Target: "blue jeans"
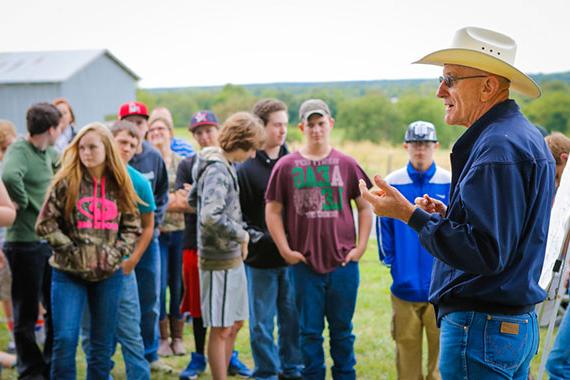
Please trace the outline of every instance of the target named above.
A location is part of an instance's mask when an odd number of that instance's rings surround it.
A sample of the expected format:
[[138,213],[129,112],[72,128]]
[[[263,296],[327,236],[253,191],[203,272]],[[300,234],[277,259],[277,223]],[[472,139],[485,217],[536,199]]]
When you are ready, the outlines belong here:
[[161,277],[160,300],[160,314],[159,319],[163,320],[167,317],[166,304],[166,290],[168,286],[170,291],[169,312],[170,318],[181,319],[180,306],[182,295],[183,286],[182,281],[182,260],[183,238],[183,230],[163,233],[159,235],[159,242],[161,262]]
[[535,311],[519,315],[492,315],[476,312],[454,312],[446,315],[441,319],[440,352],[440,372],[443,380],[460,379],[528,379],[530,361],[537,352],[539,343],[539,330]]
[[[277,380],[279,373],[283,373],[287,377],[299,376],[302,369],[302,358],[299,345],[299,324],[295,300],[295,293],[292,270],[290,267],[260,269],[245,265],[248,283],[249,309],[250,315],[249,324],[252,353],[255,364],[254,377],[258,379],[268,379]],[[277,316],[278,332],[278,348],[274,341],[274,320]]]
[[334,379],[356,379],[356,373],[354,369],[356,362],[354,351],[355,337],[352,333],[352,319],[355,309],[359,283],[359,270],[357,262],[351,262],[345,266],[337,268],[333,271],[325,274],[316,273],[306,265],[302,263],[293,266],[298,310],[300,315],[300,327],[301,335],[300,344],[304,360],[303,379],[325,379],[326,370],[323,346],[324,321],[326,317],[329,326],[330,344],[330,353],[333,360],[332,375]]
[[145,351],[145,358],[149,363],[158,360],[158,343],[159,331],[158,327],[159,305],[160,281],[160,255],[158,242],[158,238],[154,237],[137,265],[135,270],[138,288],[141,314],[141,333],[143,340]]
[[[121,293],[116,332],[116,342],[120,343],[127,376],[128,380],[150,380],[150,369],[149,364],[144,356],[144,345],[142,339],[140,328],[140,308],[137,283],[135,274],[134,272],[124,276],[124,283]],[[83,349],[87,358],[88,362],[90,358],[90,343],[89,339],[90,323],[89,313],[85,313],[85,317],[82,324]],[[115,343],[113,353],[116,347]]]
[[552,349],[550,353],[546,364],[546,368],[551,379],[555,380],[568,379],[570,378],[570,310],[568,308],[559,327],[558,334]]
[[84,281],[65,272],[54,269],[52,277],[52,309],[54,333],[54,339],[51,372],[51,378],[59,380],[76,379],[76,364],[75,359],[83,311],[88,303],[93,325],[90,332],[90,352],[87,369],[87,380],[108,380],[112,365],[111,357],[113,353],[115,330],[117,323],[119,300],[117,296],[122,289],[123,281],[123,276],[120,270],[107,279],[96,282]]

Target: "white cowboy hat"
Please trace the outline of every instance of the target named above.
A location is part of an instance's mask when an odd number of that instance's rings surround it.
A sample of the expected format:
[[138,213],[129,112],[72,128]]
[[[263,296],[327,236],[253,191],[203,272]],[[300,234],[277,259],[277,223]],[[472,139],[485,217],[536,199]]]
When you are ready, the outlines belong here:
[[445,64],[455,64],[474,68],[498,75],[509,79],[513,90],[533,98],[538,98],[541,94],[541,89],[530,77],[514,67],[514,63],[517,45],[513,39],[503,34],[489,30],[475,27],[465,27],[455,33],[451,48],[440,50],[427,55],[414,63],[443,66]]

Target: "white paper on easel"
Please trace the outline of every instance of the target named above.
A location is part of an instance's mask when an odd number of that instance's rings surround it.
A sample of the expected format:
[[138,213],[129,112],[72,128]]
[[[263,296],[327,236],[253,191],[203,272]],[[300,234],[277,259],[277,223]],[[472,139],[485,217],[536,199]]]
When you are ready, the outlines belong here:
[[562,175],[559,188],[557,190],[553,206],[551,213],[548,236],[544,262],[539,284],[543,289],[547,290],[553,275],[553,268],[556,261],[560,254],[565,237],[568,230],[570,218],[570,165],[567,165]]

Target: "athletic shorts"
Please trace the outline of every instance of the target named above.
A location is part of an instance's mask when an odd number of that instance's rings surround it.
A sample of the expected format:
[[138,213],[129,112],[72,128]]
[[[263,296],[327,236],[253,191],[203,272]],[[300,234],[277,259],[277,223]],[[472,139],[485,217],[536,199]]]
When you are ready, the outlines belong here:
[[241,263],[239,267],[227,270],[205,270],[199,269],[200,275],[201,303],[202,317],[205,327],[231,327],[237,321],[243,321],[248,319],[248,303],[247,286],[244,263]]
[[189,313],[194,318],[201,318],[200,295],[200,280],[198,266],[198,252],[194,249],[183,249],[183,266],[182,268],[183,274],[184,292],[181,304],[181,313]]

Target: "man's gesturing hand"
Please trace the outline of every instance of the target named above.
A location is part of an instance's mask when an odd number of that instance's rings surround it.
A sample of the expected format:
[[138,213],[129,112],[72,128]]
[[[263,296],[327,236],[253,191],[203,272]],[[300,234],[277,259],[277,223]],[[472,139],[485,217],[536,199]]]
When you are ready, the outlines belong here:
[[368,189],[364,180],[359,180],[359,186],[362,197],[372,205],[375,214],[379,216],[383,216],[401,220],[406,223],[408,222],[415,208],[397,189],[391,186],[378,175],[373,177],[377,188]]
[[446,205],[442,202],[434,198],[428,197],[430,196],[425,193],[423,197],[417,197],[415,200],[415,204],[419,207],[425,211],[429,213],[437,213],[444,217],[447,209]]

